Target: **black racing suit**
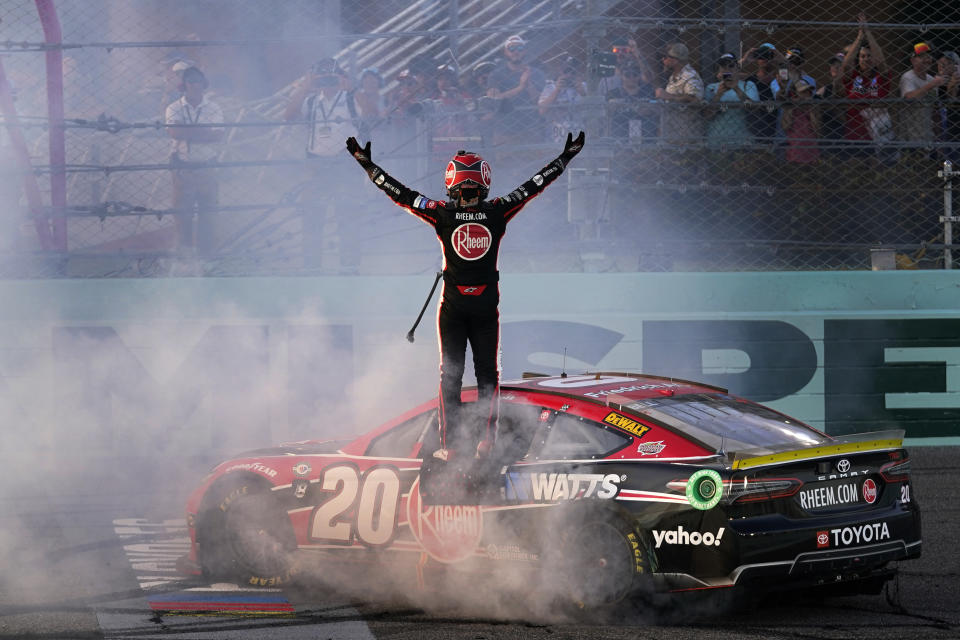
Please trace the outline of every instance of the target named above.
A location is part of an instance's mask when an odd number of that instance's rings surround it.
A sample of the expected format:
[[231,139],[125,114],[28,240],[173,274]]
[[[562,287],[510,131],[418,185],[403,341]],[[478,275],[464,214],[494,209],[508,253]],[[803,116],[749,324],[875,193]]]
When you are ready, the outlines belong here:
[[[459,208],[456,203],[432,200],[398,182],[372,162],[367,169],[372,181],[398,205],[434,227],[443,248],[443,286],[438,317],[438,329],[441,358],[440,364],[439,423],[441,448],[466,453],[479,442],[490,448],[496,435],[499,399],[500,343],[498,269],[498,251],[507,223],[533,198],[562,173],[565,163],[562,153],[532,177],[506,196],[481,201],[474,207]],[[472,348],[478,392],[474,415],[462,416],[461,393],[467,341]]]

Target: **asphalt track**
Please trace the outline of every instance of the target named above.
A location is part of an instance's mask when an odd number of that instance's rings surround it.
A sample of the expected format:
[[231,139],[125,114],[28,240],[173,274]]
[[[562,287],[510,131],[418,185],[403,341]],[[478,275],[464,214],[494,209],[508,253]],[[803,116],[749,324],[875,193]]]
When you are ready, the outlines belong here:
[[[0,455],[0,638],[354,638],[359,639],[522,638],[526,640],[569,638],[666,638],[706,640],[737,638],[806,639],[960,638],[960,508],[953,493],[960,475],[960,447],[916,447],[912,449],[914,493],[923,510],[923,558],[900,566],[900,576],[881,595],[837,597],[778,596],[755,602],[747,609],[729,610],[720,602],[703,598],[667,601],[656,611],[637,611],[602,624],[587,624],[558,611],[530,611],[516,598],[495,594],[490,598],[466,586],[447,601],[426,602],[414,589],[387,597],[338,585],[321,589],[248,593],[230,585],[210,585],[178,576],[172,562],[185,549],[181,511],[187,490],[209,469],[211,460],[113,460],[89,456],[58,462]],[[236,611],[215,615],[169,614],[172,601],[179,607],[209,608],[209,602],[225,603]]]

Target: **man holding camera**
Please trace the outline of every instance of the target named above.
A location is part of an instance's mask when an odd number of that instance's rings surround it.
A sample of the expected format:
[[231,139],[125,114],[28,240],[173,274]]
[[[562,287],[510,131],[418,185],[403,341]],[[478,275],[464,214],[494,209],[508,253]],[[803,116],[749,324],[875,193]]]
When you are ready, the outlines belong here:
[[306,120],[309,133],[305,151],[311,175],[309,185],[302,193],[301,201],[310,204],[304,207],[303,223],[304,261],[307,266],[320,267],[324,227],[328,216],[335,220],[339,239],[340,269],[345,273],[356,273],[359,265],[359,241],[349,221],[341,219],[333,196],[345,189],[351,177],[342,172],[342,163],[334,162],[334,157],[343,152],[342,139],[358,135],[358,115],[347,76],[334,58],[324,58],[313,65],[290,96],[284,115],[285,121]]

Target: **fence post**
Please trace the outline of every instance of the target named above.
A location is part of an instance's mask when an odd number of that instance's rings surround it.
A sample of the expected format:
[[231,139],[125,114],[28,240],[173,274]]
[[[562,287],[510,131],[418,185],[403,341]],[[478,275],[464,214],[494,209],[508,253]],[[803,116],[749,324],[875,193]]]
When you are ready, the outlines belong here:
[[952,205],[952,177],[960,175],[960,172],[954,171],[953,166],[950,160],[945,160],[943,164],[943,169],[938,172],[938,177],[944,178],[944,215],[940,216],[940,221],[944,226],[944,269],[952,269],[952,252],[951,247],[953,239],[952,224],[954,222],[960,221],[960,217],[953,216]]

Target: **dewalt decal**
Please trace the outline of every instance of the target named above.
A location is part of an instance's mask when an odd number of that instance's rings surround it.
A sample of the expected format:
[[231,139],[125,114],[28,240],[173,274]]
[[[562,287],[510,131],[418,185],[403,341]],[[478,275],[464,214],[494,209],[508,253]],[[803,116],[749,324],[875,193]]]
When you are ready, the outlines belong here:
[[640,439],[650,428],[632,419],[612,411],[605,416],[603,421],[607,423],[631,433]]

